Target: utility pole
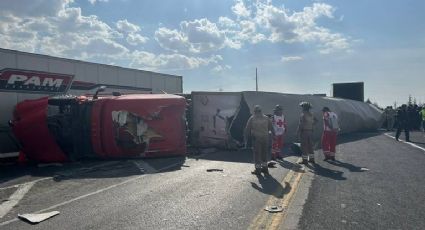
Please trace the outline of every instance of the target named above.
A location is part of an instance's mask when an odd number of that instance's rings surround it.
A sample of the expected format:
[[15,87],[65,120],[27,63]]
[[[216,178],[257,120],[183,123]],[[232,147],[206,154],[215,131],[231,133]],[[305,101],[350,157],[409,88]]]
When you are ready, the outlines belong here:
[[257,66],[256,68],[256,91],[258,91],[258,79],[257,70]]

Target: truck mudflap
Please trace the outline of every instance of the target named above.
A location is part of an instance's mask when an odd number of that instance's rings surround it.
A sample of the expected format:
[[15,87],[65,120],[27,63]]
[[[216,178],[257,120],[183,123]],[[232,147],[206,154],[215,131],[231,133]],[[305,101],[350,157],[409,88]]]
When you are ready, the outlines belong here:
[[48,97],[44,97],[36,100],[27,100],[17,104],[12,123],[12,130],[22,146],[21,152],[30,160],[34,161],[47,163],[50,162],[61,162],[68,161],[68,158],[56,142],[54,137],[49,130],[47,122]]

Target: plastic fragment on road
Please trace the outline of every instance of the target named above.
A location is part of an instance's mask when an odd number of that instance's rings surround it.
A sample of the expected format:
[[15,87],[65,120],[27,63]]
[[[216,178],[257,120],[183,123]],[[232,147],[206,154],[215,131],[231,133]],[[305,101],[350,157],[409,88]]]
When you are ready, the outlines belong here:
[[32,224],[37,224],[48,219],[53,217],[59,214],[61,212],[57,211],[51,211],[53,212],[34,214],[30,214],[32,213],[26,214],[18,214],[18,218],[22,220],[26,221]]
[[360,167],[360,171],[369,171],[370,169],[362,167],[361,169]]
[[268,206],[264,209],[267,211],[271,213],[275,213],[284,211],[283,210],[283,207],[279,206]]
[[205,171],[210,172],[222,172],[225,170],[221,169],[208,169]]

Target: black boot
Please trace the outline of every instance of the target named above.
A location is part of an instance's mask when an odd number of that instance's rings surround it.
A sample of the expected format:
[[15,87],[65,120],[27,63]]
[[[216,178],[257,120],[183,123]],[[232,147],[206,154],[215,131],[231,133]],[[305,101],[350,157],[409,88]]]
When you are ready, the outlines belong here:
[[257,175],[261,175],[261,171],[257,168],[255,170],[251,172],[252,174]]
[[298,163],[301,164],[308,164],[308,160],[306,159],[302,159],[302,161]]
[[262,167],[262,170],[261,171],[266,175],[270,175],[268,169],[268,167]]

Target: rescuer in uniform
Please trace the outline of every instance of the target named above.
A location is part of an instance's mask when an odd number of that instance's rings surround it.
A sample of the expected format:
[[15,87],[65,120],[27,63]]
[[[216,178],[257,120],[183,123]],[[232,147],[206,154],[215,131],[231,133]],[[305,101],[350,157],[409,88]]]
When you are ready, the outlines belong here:
[[258,175],[262,172],[267,175],[269,174],[267,164],[267,156],[269,152],[269,141],[270,131],[274,136],[274,132],[271,121],[268,117],[263,114],[260,106],[256,105],[254,109],[254,113],[249,119],[247,123],[244,132],[245,144],[250,137],[253,147],[253,153],[254,157],[255,169],[252,173]]
[[421,128],[424,133],[425,133],[425,105],[423,105],[422,108],[419,113],[420,113],[421,119]]
[[333,112],[327,107],[323,107],[322,111],[323,113],[323,125],[324,123],[322,138],[322,150],[325,157],[325,161],[330,159],[335,161],[336,145],[337,134],[339,129],[338,120],[337,114]]
[[407,142],[410,142],[409,131],[410,127],[409,126],[409,118],[406,104],[403,104],[397,111],[397,115],[396,119],[397,123],[396,140],[398,141],[402,130],[404,130],[405,134],[405,138]]
[[314,157],[313,142],[313,128],[314,126],[317,122],[317,120],[310,111],[312,107],[310,103],[308,102],[301,102],[300,105],[302,109],[302,113],[301,114],[297,131],[297,135],[299,136],[301,144],[302,154],[302,159],[301,164],[307,164],[308,162],[315,163]]
[[287,124],[285,118],[282,111],[283,111],[282,107],[280,105],[276,105],[274,109],[274,114],[272,118],[272,122],[274,133],[276,135],[273,136],[272,145],[272,160],[276,160],[277,158],[281,159],[281,152],[283,147],[284,141],[284,135],[286,132]]
[[395,118],[396,112],[392,107],[393,106],[388,106],[385,110],[385,114],[387,125],[387,131],[392,131],[394,127]]

